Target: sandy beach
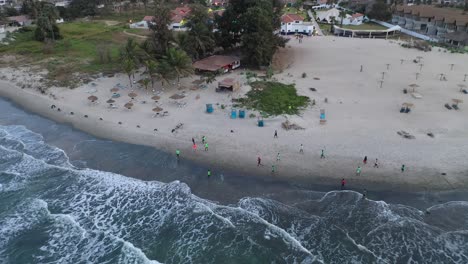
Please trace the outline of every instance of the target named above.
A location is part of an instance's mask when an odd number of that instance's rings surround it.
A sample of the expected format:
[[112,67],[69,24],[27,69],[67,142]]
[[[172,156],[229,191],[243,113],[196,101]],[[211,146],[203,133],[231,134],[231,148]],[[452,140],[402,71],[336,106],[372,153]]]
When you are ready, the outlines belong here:
[[[162,88],[158,83],[154,93],[137,87],[133,90],[138,94],[131,109],[125,109],[124,104],[131,101],[128,77],[122,74],[111,78],[104,77],[75,89],[52,88],[44,95],[31,88],[20,89],[17,83],[34,82],[25,69],[2,68],[3,80],[0,84],[0,95],[11,99],[29,110],[60,122],[65,122],[99,137],[156,147],[171,153],[180,148],[182,158],[210,164],[215,172],[217,167],[230,168],[271,177],[289,178],[298,182],[338,184],[343,177],[352,185],[371,189],[430,190],[460,189],[468,187],[466,160],[468,156],[468,127],[466,106],[461,102],[459,110],[448,110],[443,106],[456,98],[465,100],[468,96],[460,92],[457,84],[463,84],[464,75],[468,72],[467,55],[444,53],[436,48],[430,53],[400,47],[395,41],[325,37],[306,38],[301,44],[291,39],[286,53],[293,57],[293,64],[274,76],[280,82],[295,83],[299,93],[315,100],[316,106],[310,106],[299,116],[266,118],[264,128],[256,125],[257,119],[248,117],[253,111],[247,111],[246,119],[230,119],[231,99],[240,97],[250,89],[241,69],[220,77],[205,89],[192,90],[196,76],[182,79],[180,87],[173,85]],[[228,77],[235,78],[242,84],[240,91],[233,94],[215,92],[216,82]],[[111,89],[119,83],[127,88],[119,90],[121,97],[114,99],[117,109],[112,109],[106,102],[112,95]],[[207,137],[210,151],[204,152],[200,143],[197,151],[192,150],[192,136],[199,144],[203,135]],[[287,132],[280,125],[287,119],[305,129]],[[406,88],[412,91],[408,84],[419,84],[415,91],[423,96],[419,100],[401,91]],[[168,116],[155,118],[152,109],[158,106],[168,112]],[[401,104],[406,102],[413,104],[411,114],[400,113]],[[327,124],[319,124],[320,109],[326,110]],[[213,114],[205,114],[205,106],[208,102],[216,106]],[[414,136],[414,140],[403,138],[397,131],[405,131]],[[186,97],[176,101],[169,97],[177,93]],[[156,105],[150,98],[156,94],[162,97]],[[98,97],[98,103],[91,103],[87,98],[92,95]],[[278,168],[275,174],[270,173],[272,163]],[[258,155],[265,166],[256,166]],[[379,159],[379,168],[373,168],[375,158]],[[320,159],[321,149],[325,150],[326,159]],[[422,57],[420,63],[412,62],[418,55]],[[403,174],[399,169],[403,163],[407,169]],[[355,173],[358,166],[362,167],[361,176]],[[300,144],[304,144],[304,154],[299,153]],[[362,164],[363,157],[368,156],[368,164]],[[179,122],[184,126],[172,132]],[[446,81],[439,80],[442,72]],[[278,139],[272,138],[277,129]],[[276,160],[278,151],[282,160]],[[307,78],[300,77],[305,71]]]

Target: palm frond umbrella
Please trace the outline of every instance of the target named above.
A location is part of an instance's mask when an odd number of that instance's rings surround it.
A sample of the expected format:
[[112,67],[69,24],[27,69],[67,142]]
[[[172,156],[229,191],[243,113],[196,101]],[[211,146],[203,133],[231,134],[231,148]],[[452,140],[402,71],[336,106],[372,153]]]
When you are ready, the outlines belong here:
[[88,99],[89,100],[94,103],[94,102],[98,100],[98,97],[97,97],[93,95],[94,96],[89,96]]
[[155,101],[160,100],[160,96],[155,96],[151,97],[151,99]]
[[159,107],[155,107],[157,108],[153,108],[152,111],[157,113],[163,111],[163,108]]
[[459,103],[463,103],[463,100],[461,99],[452,99],[452,100],[457,106]]
[[133,100],[136,96],[137,98],[138,94],[134,92],[129,93],[128,96]]
[[127,103],[123,106],[128,109],[131,109],[132,108],[134,104],[130,102]]
[[410,83],[409,87],[413,88],[413,92],[414,92],[416,88],[421,87],[417,84],[413,84],[415,83],[411,84]]
[[175,94],[169,97],[172,99],[177,100],[185,98],[185,96],[180,94]]
[[406,102],[401,105],[404,107],[410,108],[414,106],[414,104],[412,103],[408,103]]
[[119,91],[119,88],[115,87],[109,90],[114,93],[115,93]]
[[463,84],[459,84],[457,85],[460,89],[460,91],[461,93],[463,89],[468,87],[466,86],[468,85]]
[[111,99],[110,99],[106,101],[106,103],[111,104],[115,103],[115,100]]

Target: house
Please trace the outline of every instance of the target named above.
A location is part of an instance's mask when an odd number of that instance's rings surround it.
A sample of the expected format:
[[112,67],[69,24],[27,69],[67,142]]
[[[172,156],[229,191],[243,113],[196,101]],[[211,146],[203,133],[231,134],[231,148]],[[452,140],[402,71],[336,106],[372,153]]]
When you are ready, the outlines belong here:
[[[171,24],[167,26],[169,27],[168,28],[175,31],[183,31],[188,29],[185,26],[186,19],[189,17],[191,10],[189,7],[179,7],[171,11]],[[148,29],[150,24],[154,22],[154,16],[145,16],[141,21],[130,24],[130,28],[133,28]]]
[[340,13],[341,11],[336,8],[333,8],[326,11],[323,11],[317,12],[317,18],[320,22],[325,23],[331,23],[347,25],[361,25],[363,22],[365,17],[364,15],[360,13],[356,13],[352,15],[347,14],[342,18],[340,17]]
[[443,35],[443,39],[448,43],[454,46],[461,47],[463,47],[468,46],[468,33],[466,32],[458,31],[460,32],[455,32],[447,33]]
[[28,18],[28,17],[24,15],[19,15],[21,16],[15,16],[7,17],[7,19],[10,23],[11,24],[15,24],[21,26],[28,26],[32,24],[32,20]]
[[225,6],[230,2],[227,0],[211,0],[211,5],[214,6]]
[[281,17],[281,34],[285,35],[290,34],[294,34],[298,33],[308,35],[312,35],[315,29],[312,23],[308,22],[304,22],[304,18],[302,16],[295,14],[286,14]]
[[197,71],[202,72],[221,72],[225,73],[236,68],[240,67],[240,58],[235,56],[214,55],[195,62],[194,61],[193,66]]

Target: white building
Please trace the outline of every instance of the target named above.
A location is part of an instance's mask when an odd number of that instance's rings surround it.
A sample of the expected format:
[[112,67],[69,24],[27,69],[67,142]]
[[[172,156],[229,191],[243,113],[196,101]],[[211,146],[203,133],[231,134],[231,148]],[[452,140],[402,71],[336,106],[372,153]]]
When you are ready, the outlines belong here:
[[342,18],[340,17],[340,13],[341,11],[336,8],[332,8],[332,9],[317,12],[317,18],[320,22],[325,23],[331,23],[334,21],[335,24],[352,25],[360,25],[363,23],[364,19],[364,15],[359,13],[356,13],[352,15],[347,14]]
[[[186,7],[179,7],[171,11],[171,19],[172,23],[167,27],[170,29],[176,31],[183,31],[187,30],[187,27],[185,26],[186,20],[190,14],[191,10],[190,8]],[[130,28],[133,28],[148,29],[150,23],[153,23],[154,17],[152,16],[145,16],[142,21],[137,22],[130,24]]]
[[298,33],[308,35],[312,35],[315,29],[312,23],[308,22],[304,22],[304,18],[299,15],[295,14],[286,14],[281,17],[281,34],[294,34]]

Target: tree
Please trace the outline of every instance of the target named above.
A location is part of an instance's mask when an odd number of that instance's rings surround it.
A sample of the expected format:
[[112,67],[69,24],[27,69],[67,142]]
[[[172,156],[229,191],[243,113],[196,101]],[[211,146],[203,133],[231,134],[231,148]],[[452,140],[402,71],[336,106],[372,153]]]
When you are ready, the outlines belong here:
[[392,16],[390,11],[389,8],[384,1],[385,0],[377,0],[372,6],[371,11],[367,14],[369,18],[383,21],[387,21],[391,19],[391,15]]
[[4,12],[6,16],[15,16],[19,15],[18,11],[13,7],[4,7],[3,13]]
[[341,10],[339,14],[339,16],[341,19],[340,25],[343,26],[343,22],[344,18],[346,18],[347,13],[345,11]]
[[147,73],[149,76],[151,83],[153,89],[154,87],[154,80],[157,76],[158,65],[155,60],[150,59],[146,61],[145,60],[145,65]]
[[135,63],[139,62],[138,61],[137,49],[139,47],[133,38],[128,38],[126,43],[120,50],[120,57],[121,61],[123,61],[127,59],[131,60]]
[[208,10],[206,7],[199,5],[192,5],[191,9],[192,9],[187,25],[189,29],[188,34],[188,41],[192,44],[185,47],[185,51],[195,59],[206,56],[207,53],[211,53],[216,45],[213,32],[213,24],[211,18],[209,17]]
[[131,59],[129,58],[125,58],[122,62],[122,64],[123,68],[127,75],[129,79],[131,89],[133,86],[132,79],[131,79],[134,72],[136,68],[135,62]]
[[145,88],[146,91],[148,91],[148,87],[150,82],[150,79],[148,78],[146,78],[142,80],[142,83]]
[[60,31],[56,23],[57,18],[58,20],[58,12],[54,5],[46,2],[41,2],[40,8],[38,13],[37,22],[36,20],[37,26],[35,30],[35,39],[42,42],[47,41],[52,41],[52,42],[56,40],[61,39]]
[[69,15],[73,18],[91,16],[95,16],[97,12],[97,9],[98,1],[94,0],[72,0],[69,6],[68,7]]
[[174,72],[177,79],[178,83],[180,83],[180,76],[186,76],[191,75],[193,72],[192,62],[190,58],[184,51],[174,48],[169,48],[165,54],[162,59],[162,64],[167,64],[164,67],[168,66]]
[[154,56],[159,58],[163,56],[167,51],[169,47],[169,43],[173,40],[173,36],[171,31],[168,27],[171,23],[171,13],[167,5],[157,4],[155,8],[156,12],[153,20],[149,25],[150,30],[152,31],[150,39],[147,44],[148,52],[152,53]]

